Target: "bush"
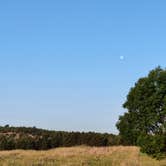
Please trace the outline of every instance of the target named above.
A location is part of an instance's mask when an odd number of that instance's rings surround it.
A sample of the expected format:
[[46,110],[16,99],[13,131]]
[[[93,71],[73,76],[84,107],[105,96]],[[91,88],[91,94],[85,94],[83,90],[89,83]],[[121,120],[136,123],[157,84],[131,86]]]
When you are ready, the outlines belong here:
[[165,136],[155,135],[142,135],[138,137],[137,143],[141,148],[141,152],[146,153],[154,157],[159,159],[160,158],[163,156],[166,150],[166,138]]

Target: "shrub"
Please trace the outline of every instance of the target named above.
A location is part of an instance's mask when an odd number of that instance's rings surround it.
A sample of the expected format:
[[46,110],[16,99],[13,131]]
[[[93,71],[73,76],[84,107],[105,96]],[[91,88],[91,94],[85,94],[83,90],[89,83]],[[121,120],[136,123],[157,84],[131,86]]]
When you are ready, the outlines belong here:
[[161,159],[162,155],[163,157],[166,150],[166,148],[165,144],[166,146],[166,138],[165,136],[157,135],[142,135],[138,137],[137,143],[141,148],[141,152],[146,153],[154,157],[159,159],[160,157]]

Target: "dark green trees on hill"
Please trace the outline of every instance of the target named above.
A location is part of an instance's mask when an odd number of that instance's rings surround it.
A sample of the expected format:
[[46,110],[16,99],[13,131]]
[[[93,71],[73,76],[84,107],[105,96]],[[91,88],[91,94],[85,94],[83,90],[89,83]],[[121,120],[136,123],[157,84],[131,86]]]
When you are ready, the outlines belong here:
[[66,147],[83,145],[94,146],[104,146],[119,145],[120,143],[120,139],[118,136],[111,134],[104,134],[92,132],[86,132],[88,133],[80,132],[70,132],[56,131],[52,131],[40,129],[35,128],[35,127],[31,128],[21,127],[11,127],[8,125],[4,126],[6,127],[0,127],[0,150],[24,149],[28,149],[43,150],[59,147]]
[[158,67],[150,72],[148,76],[140,79],[138,81],[135,85],[130,91],[127,97],[127,101],[122,105],[129,111],[120,117],[118,122],[117,127],[124,142],[129,145],[140,145],[142,151],[155,156],[156,155],[166,153],[166,71]]

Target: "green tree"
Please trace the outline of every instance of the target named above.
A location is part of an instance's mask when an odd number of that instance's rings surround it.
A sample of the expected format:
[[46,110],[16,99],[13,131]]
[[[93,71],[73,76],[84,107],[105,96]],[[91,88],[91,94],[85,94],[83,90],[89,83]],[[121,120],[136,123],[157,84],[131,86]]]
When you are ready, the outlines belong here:
[[[166,139],[166,70],[162,69],[158,66],[157,68],[151,71],[147,77],[141,78],[138,81],[135,85],[135,87],[131,88],[131,89],[127,97],[127,101],[125,102],[123,106],[129,111],[119,118],[119,120],[117,124],[117,128],[119,129],[122,139],[128,144],[133,144],[133,145],[137,144],[139,137],[139,143],[141,146],[141,138],[143,142],[143,138],[142,135],[145,136],[151,136],[149,140],[153,140],[155,143],[154,139],[158,139],[160,137],[165,137]],[[165,145],[163,142],[161,149],[162,149],[162,152]],[[155,153],[155,147],[151,153]],[[149,143],[150,147],[151,143]],[[157,152],[159,151],[157,148]]]

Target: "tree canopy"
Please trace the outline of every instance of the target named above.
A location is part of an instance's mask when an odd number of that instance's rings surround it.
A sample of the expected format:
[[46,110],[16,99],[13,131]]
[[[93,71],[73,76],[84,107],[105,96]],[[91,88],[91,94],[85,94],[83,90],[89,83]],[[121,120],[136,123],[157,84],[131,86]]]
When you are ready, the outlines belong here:
[[[120,116],[117,126],[120,132],[120,134],[125,143],[131,145],[139,145],[142,147],[142,151],[144,151],[150,154],[161,153],[166,152],[166,70],[161,68],[162,67],[158,67],[150,72],[147,77],[140,78],[133,88],[132,87],[123,106],[125,108],[129,111],[122,116]],[[159,146],[159,142],[161,143],[160,148],[155,151],[155,147]],[[146,141],[146,148],[144,148]],[[153,151],[152,148],[152,144],[153,146]]]
[[120,137],[112,134],[104,133],[86,132],[88,133],[82,132],[70,132],[58,131],[54,131],[39,129],[35,127],[10,127],[9,125],[3,126],[5,127],[0,126],[0,150],[24,149],[29,149],[42,150],[54,148],[59,147],[66,147],[83,145],[94,146],[104,146],[119,145],[120,143]]

